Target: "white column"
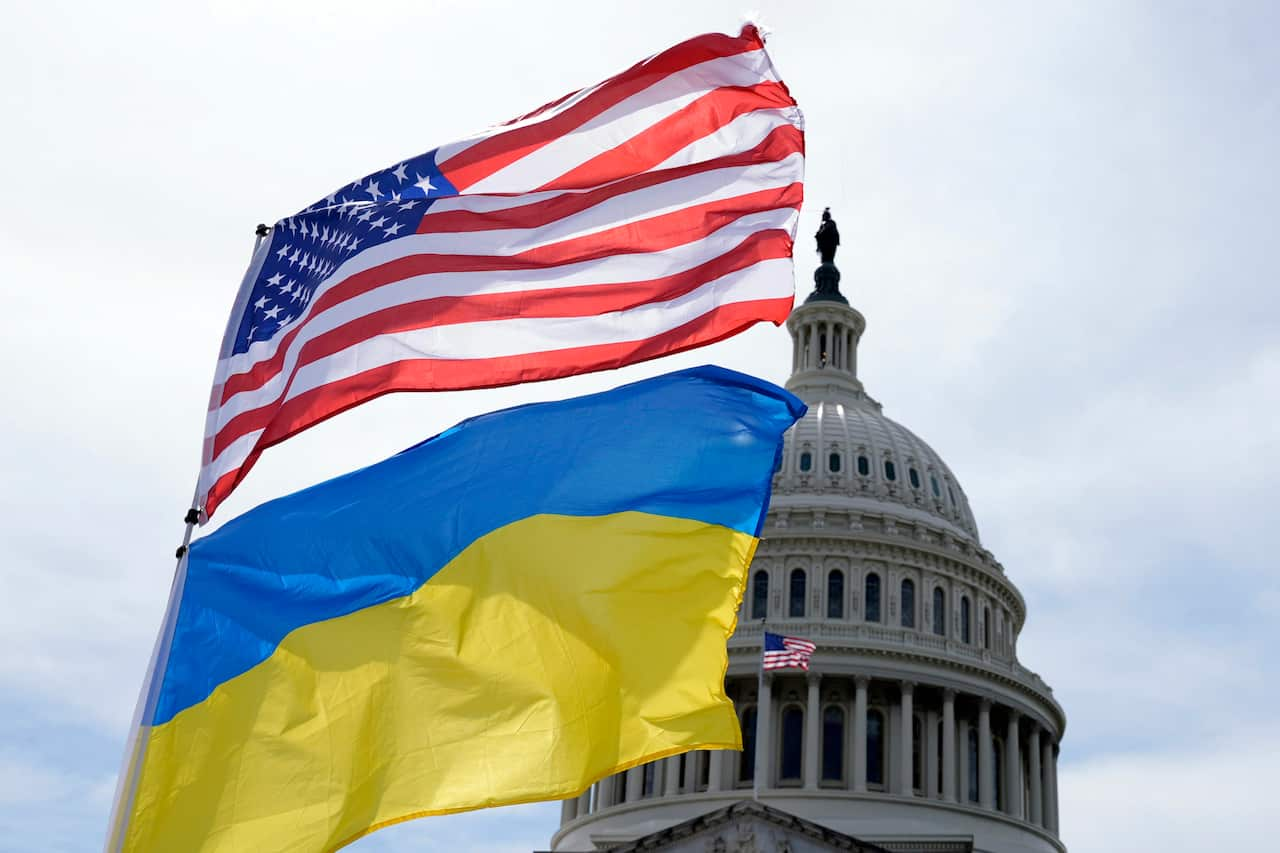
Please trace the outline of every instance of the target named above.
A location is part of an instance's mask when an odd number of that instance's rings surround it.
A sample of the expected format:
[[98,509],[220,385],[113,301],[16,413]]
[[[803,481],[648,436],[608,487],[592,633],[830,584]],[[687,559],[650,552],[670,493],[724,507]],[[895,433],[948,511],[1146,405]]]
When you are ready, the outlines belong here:
[[807,328],[809,329],[809,369],[817,369],[820,363],[819,358],[819,339],[818,325],[815,323],[810,323]]
[[809,673],[807,677],[807,705],[805,725],[804,760],[803,769],[805,788],[817,789],[819,781],[819,735],[821,728],[820,697],[820,676],[816,673]]
[[925,797],[931,799],[937,798],[939,789],[939,778],[940,770],[938,758],[939,748],[939,717],[937,711],[929,711],[925,713],[924,730],[924,741],[923,745],[925,772],[924,777]]
[[1010,709],[1006,735],[1005,755],[1006,759],[1006,812],[1017,820],[1023,818],[1023,797],[1022,764],[1020,752],[1019,723],[1020,714],[1015,709]]
[[756,789],[771,788],[771,756],[773,751],[770,734],[772,730],[771,720],[772,714],[771,682],[772,675],[765,673],[760,686],[757,707],[757,720],[754,776]]
[[979,752],[978,759],[979,781],[979,795],[981,808],[992,809],[994,802],[992,760],[993,756],[992,739],[990,727],[990,700],[984,697],[981,701],[979,713]]
[[943,695],[943,707],[942,730],[943,737],[942,752],[942,795],[944,800],[951,802],[956,800],[957,767],[956,756],[956,731],[954,711],[955,691],[947,688]]
[[869,678],[860,676],[855,679],[855,692],[853,728],[853,786],[855,791],[866,791],[867,763],[867,711]]
[[591,802],[592,786],[590,786],[578,797],[577,806],[577,817],[583,817],[591,814]]
[[725,786],[726,768],[726,758],[731,754],[727,751],[721,750],[714,750],[707,753],[707,759],[710,763],[708,774],[708,790],[713,792],[723,790]]
[[597,809],[603,809],[614,805],[615,776],[609,776],[597,782]]
[[1043,809],[1040,730],[1039,725],[1033,721],[1029,738],[1028,748],[1029,772],[1029,797],[1030,813],[1029,818],[1032,823],[1040,826],[1044,826],[1043,815]]
[[913,748],[914,744],[913,731],[913,694],[914,684],[908,681],[901,684],[901,693],[899,705],[899,730],[897,739],[898,747],[898,770],[895,789],[897,793],[909,796],[913,795]]
[[626,802],[631,803],[639,801],[642,797],[643,785],[643,775],[644,769],[642,765],[627,769],[625,776],[625,798]]
[[1049,785],[1049,795],[1047,804],[1048,814],[1048,829],[1056,836],[1059,831],[1059,806],[1057,764],[1057,753],[1053,748],[1052,741],[1048,744],[1049,754],[1049,765],[1048,769]]
[[662,792],[664,796],[673,796],[679,793],[680,778],[679,755],[674,755],[663,759],[662,767],[663,775]]
[[561,818],[560,825],[562,826],[574,820],[577,816],[577,797],[568,799],[562,801]]

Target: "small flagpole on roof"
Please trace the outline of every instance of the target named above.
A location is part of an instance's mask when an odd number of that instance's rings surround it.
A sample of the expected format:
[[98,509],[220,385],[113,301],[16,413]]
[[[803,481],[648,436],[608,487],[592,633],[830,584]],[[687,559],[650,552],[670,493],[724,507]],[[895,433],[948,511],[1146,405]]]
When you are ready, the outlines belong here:
[[[186,556],[195,527],[200,523],[200,483],[198,475],[190,505],[183,519],[185,526],[181,544],[174,553],[177,561],[165,612],[136,705],[122,766],[117,781],[104,852],[117,853],[123,848],[128,819],[130,815],[146,748],[144,728],[154,712],[155,701],[161,684],[176,621],[177,610],[186,576]],[[251,260],[251,269],[263,242],[272,230],[266,224],[257,224],[255,231],[255,239]]]

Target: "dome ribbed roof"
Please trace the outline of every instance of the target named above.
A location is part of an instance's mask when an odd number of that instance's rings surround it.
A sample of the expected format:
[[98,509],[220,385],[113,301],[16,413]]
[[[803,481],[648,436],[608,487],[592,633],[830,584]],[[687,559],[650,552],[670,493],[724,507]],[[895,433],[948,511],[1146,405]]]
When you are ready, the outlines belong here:
[[[788,505],[796,503],[887,512],[910,520],[930,522],[978,544],[979,538],[976,522],[958,480],[940,456],[911,430],[882,414],[879,404],[864,394],[850,394],[840,389],[829,395],[803,394],[811,408],[789,432],[785,441],[783,469],[775,476],[775,487]],[[810,453],[806,472],[802,454]]]

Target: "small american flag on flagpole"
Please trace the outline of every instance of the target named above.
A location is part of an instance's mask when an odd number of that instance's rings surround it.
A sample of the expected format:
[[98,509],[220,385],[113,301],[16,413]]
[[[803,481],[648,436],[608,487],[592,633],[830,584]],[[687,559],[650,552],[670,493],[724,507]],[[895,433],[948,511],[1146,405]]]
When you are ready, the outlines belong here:
[[762,662],[763,671],[787,668],[796,668],[808,670],[810,659],[817,646],[809,640],[766,632]]
[[710,34],[690,39],[602,82],[471,138],[444,145],[348,184],[274,226],[255,254],[228,324],[211,394],[197,499],[206,520],[247,473],[263,450],[335,414],[388,392],[485,388],[614,368],[720,341],[760,321],[784,322],[794,299],[791,253],[803,191],[803,117],[765,51],[761,34],[750,24],[737,36]]

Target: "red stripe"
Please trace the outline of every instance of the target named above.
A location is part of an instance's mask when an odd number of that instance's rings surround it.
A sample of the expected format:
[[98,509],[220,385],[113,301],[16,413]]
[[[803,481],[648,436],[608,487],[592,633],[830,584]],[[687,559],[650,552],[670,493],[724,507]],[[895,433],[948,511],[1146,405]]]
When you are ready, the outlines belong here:
[[537,269],[617,255],[661,251],[700,239],[746,214],[766,210],[801,206],[804,184],[794,183],[787,187],[765,190],[685,208],[658,216],[530,250],[513,256],[412,255],[397,259],[353,275],[318,298],[306,320],[285,334],[272,357],[241,373],[228,377],[223,389],[222,402],[226,402],[236,393],[257,388],[281,371],[287,350],[300,331],[324,309],[381,286],[414,276],[445,272]]
[[[627,310],[643,304],[666,301],[680,297],[710,281],[765,260],[791,257],[792,243],[789,233],[777,229],[757,232],[721,255],[682,272],[651,280],[503,293],[441,297],[394,305],[362,316],[312,339],[301,347],[293,371],[380,335],[464,323],[521,318],[586,317]],[[215,455],[225,448],[225,440],[214,447]],[[275,407],[272,402],[253,412]],[[253,411],[240,414],[237,418],[249,416]],[[236,423],[235,417],[222,431]]]
[[780,326],[791,309],[792,297],[722,305],[678,328],[640,341],[582,347],[490,359],[444,360],[412,359],[383,366],[321,386],[284,403],[275,412],[252,451],[239,468],[222,476],[211,488],[205,502],[206,515],[210,517],[224,498],[235,488],[267,448],[352,407],[391,392],[483,388],[550,379],[633,364],[720,341],[764,320]]
[[749,87],[724,87],[711,91],[641,132],[542,186],[539,190],[586,188],[599,186],[625,175],[640,173],[652,169],[689,145],[719,130],[741,115],[758,110],[795,106],[784,86],[775,82],[766,82]]
[[763,45],[754,29],[745,28],[737,38],[720,34],[709,34],[693,38],[644,61],[607,80],[581,101],[539,123],[496,134],[476,143],[440,164],[440,169],[459,192],[586,123],[599,114],[666,77],[706,61],[760,49]]
[[803,135],[797,127],[787,124],[777,127],[752,149],[704,162],[631,176],[585,192],[563,193],[552,198],[493,211],[451,210],[424,214],[418,226],[417,233],[455,233],[494,230],[536,228],[580,212],[609,199],[663,183],[714,170],[770,162],[778,162],[793,154],[803,152]]

